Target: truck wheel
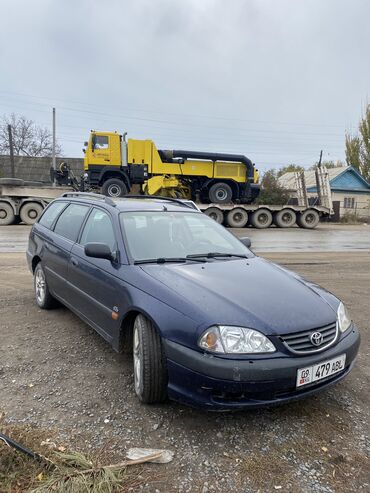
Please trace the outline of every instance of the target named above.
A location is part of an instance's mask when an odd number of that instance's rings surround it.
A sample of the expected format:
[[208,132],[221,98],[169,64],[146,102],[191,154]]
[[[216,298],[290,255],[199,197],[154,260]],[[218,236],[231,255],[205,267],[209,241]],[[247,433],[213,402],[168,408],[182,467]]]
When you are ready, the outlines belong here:
[[123,181],[118,178],[112,178],[110,179],[109,179],[105,182],[104,183],[102,187],[102,193],[107,196],[114,197],[122,197],[128,194],[128,189],[126,185]]
[[208,193],[210,201],[213,203],[230,203],[232,200],[232,190],[230,186],[226,183],[222,182],[218,182],[218,183],[213,184],[210,188]]
[[297,217],[297,223],[300,227],[308,229],[314,229],[318,224],[320,220],[319,214],[316,210],[312,209],[308,209],[305,211]]
[[233,228],[241,228],[245,227],[248,221],[248,215],[247,211],[242,208],[238,207],[229,211],[227,215],[227,225]]
[[36,301],[37,305],[42,309],[49,309],[54,308],[58,304],[54,297],[50,293],[47,284],[44,271],[40,261],[36,266],[34,273],[34,289]]
[[251,219],[251,223],[255,228],[262,229],[269,228],[272,223],[272,215],[271,211],[267,209],[262,208],[253,212]]
[[35,223],[40,216],[43,210],[43,208],[39,203],[33,202],[26,202],[22,207],[20,211],[20,220],[26,224],[31,225]]
[[135,320],[133,331],[133,347],[134,379],[135,391],[140,401],[147,404],[163,402],[167,397],[167,376],[166,363],[161,341],[161,338],[153,326],[151,322],[142,315],[138,315]]
[[208,207],[204,212],[205,214],[217,222],[217,223],[222,224],[224,219],[223,213],[221,209],[219,209],[216,207]]
[[10,204],[9,204],[5,202],[0,202],[0,225],[12,225],[15,220],[15,215],[13,209]]
[[277,212],[274,217],[274,223],[277,227],[284,228],[288,228],[293,226],[296,222],[296,214],[293,210],[289,209],[281,209],[283,210]]

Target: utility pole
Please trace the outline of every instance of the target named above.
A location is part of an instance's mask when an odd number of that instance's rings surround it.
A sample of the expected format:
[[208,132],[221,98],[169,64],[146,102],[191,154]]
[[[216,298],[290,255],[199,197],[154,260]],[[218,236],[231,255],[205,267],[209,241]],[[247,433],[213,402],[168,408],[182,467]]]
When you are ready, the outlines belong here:
[[10,124],[8,124],[8,130],[9,142],[10,156],[11,174],[11,178],[15,178],[15,174],[14,155],[13,143],[12,134],[12,128]]
[[53,126],[52,124],[53,130],[52,150],[52,165],[54,173],[53,174],[53,184],[51,185],[55,186],[56,185],[55,181],[56,165],[56,112],[54,106],[53,109],[53,113],[52,111],[53,119],[52,117],[53,122]]

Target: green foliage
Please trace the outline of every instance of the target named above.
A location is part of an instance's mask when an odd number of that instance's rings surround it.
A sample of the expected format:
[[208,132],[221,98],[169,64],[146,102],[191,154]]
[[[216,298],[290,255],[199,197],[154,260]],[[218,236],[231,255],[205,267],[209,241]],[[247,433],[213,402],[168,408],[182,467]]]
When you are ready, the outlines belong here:
[[284,166],[277,171],[277,178],[288,172],[300,172],[304,171],[304,168],[302,166],[293,164],[288,165]]
[[287,190],[279,185],[278,180],[278,172],[275,170],[269,170],[264,173],[261,183],[261,188],[260,193],[256,201],[257,204],[275,205],[279,205],[286,204],[289,199],[289,194]]
[[[339,167],[345,167],[346,165],[344,162],[339,160],[335,162],[331,160],[325,161],[327,160],[325,160],[321,162],[321,165],[326,167],[327,169]],[[317,166],[318,163],[316,163],[307,169],[311,170],[315,170]]]
[[368,104],[365,111],[365,115],[361,119],[359,125],[359,133],[355,135],[346,134],[346,138],[345,142],[346,146],[346,158],[347,164],[356,168],[365,179],[370,183],[370,104]]

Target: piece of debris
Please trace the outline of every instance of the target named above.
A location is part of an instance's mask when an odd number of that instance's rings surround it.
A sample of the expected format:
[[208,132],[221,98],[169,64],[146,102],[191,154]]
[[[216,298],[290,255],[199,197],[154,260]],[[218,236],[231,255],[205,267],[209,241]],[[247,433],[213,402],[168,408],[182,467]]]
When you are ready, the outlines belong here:
[[282,486],[280,485],[274,485],[274,489],[277,490],[283,489],[282,488]]
[[322,451],[326,453],[327,451],[328,453],[328,448],[324,446],[320,448],[322,449]]
[[160,454],[158,457],[148,460],[148,462],[159,463],[168,463],[173,460],[174,454],[172,451],[161,449],[134,448],[130,448],[125,456],[129,459],[134,460],[144,459],[155,454]]

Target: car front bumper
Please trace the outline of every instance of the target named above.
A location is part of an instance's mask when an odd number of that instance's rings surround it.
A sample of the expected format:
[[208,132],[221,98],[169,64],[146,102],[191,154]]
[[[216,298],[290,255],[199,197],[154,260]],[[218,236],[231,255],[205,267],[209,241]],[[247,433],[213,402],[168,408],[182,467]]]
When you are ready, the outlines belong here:
[[[170,398],[193,406],[223,410],[274,405],[311,395],[337,382],[346,376],[352,369],[360,344],[360,337],[358,329],[353,325],[348,334],[344,334],[338,343],[324,351],[312,355],[298,356],[271,357],[266,359],[231,359],[219,357],[196,351],[171,341],[164,340],[169,380],[168,385],[168,393]],[[334,358],[342,354],[346,354],[346,361],[344,370],[325,379],[297,388],[296,386],[297,370]]]

